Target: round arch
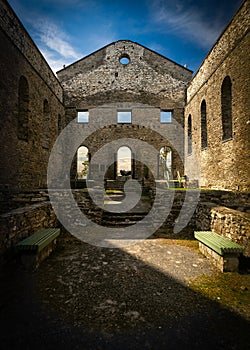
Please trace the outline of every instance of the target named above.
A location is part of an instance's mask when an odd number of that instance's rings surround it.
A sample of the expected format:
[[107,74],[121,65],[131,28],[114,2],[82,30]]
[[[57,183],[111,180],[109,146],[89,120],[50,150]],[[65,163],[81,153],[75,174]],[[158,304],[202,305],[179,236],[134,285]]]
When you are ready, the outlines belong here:
[[125,176],[132,175],[132,153],[131,148],[125,145],[120,147],[119,148],[117,151],[117,175]]
[[171,174],[172,176],[172,148],[168,146],[162,146],[159,152],[159,163],[158,161],[159,167],[158,169],[159,179],[165,179],[169,180],[170,176]]
[[88,147],[84,146],[80,146],[77,151],[77,178],[80,179],[86,179],[88,175],[89,165],[89,151]]

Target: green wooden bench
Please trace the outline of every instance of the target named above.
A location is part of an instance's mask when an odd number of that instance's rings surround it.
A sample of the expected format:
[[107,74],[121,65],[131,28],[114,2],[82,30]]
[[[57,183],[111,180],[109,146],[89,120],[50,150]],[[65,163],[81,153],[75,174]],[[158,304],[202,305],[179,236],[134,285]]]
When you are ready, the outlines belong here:
[[238,257],[244,251],[244,247],[214,232],[210,231],[195,231],[194,236],[199,242],[199,247],[201,252],[206,256],[212,260],[213,264],[223,272],[230,271],[238,271],[239,261]]
[[56,239],[60,234],[60,228],[43,228],[40,229],[30,236],[19,242],[16,246],[16,250],[20,256],[22,262],[27,269],[32,270],[36,269],[43,260],[50,255],[54,248],[56,244]]

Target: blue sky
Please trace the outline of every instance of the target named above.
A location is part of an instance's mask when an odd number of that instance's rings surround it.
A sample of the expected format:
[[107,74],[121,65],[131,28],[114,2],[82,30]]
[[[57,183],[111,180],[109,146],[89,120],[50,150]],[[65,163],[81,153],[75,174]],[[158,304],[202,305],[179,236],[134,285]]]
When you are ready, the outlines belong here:
[[9,0],[10,4],[47,60],[54,72],[62,69],[63,65],[67,65],[93,52],[114,41],[121,40],[131,40],[139,43],[182,65],[186,64],[188,68],[195,72],[218,37],[242,2],[242,0],[99,0]]

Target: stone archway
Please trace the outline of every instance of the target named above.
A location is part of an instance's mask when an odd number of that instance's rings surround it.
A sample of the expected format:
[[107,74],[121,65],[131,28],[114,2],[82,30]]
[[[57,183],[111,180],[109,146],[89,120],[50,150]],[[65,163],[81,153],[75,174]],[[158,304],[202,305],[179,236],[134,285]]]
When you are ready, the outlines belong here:
[[172,151],[171,147],[167,146],[162,146],[159,153],[158,168],[158,178],[160,179],[169,180],[169,179],[172,174]]
[[85,146],[80,146],[77,151],[77,179],[87,179],[89,167],[89,151],[87,147]]
[[133,165],[132,152],[130,148],[130,147],[123,145],[125,146],[121,146],[117,151],[116,173],[117,176],[132,176]]

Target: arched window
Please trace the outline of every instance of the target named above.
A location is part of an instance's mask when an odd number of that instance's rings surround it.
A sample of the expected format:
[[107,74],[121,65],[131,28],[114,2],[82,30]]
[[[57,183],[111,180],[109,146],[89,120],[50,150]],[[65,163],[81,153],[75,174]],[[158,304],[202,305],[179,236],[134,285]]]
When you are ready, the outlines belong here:
[[221,103],[222,123],[222,140],[227,140],[232,138],[232,85],[231,80],[229,76],[226,76],[224,80],[223,81],[221,89]]
[[86,179],[88,175],[89,165],[89,152],[88,148],[84,146],[80,146],[78,149],[77,154],[77,178],[80,179]]
[[49,148],[49,131],[50,113],[49,104],[46,98],[43,103],[43,147],[45,148]]
[[164,179],[169,180],[170,176],[172,173],[172,150],[170,147],[166,146],[165,146],[160,149],[159,158],[159,168],[158,172],[159,176],[159,179]]
[[206,103],[204,99],[201,104],[201,148],[204,149],[206,148],[208,144],[207,141],[207,118],[206,107]]
[[19,81],[18,96],[18,138],[22,140],[28,141],[28,131],[29,111],[29,87],[27,79],[23,76],[21,76]]
[[58,133],[59,135],[62,130],[63,128],[62,122],[62,118],[61,114],[58,114]]
[[190,114],[188,117],[188,154],[189,156],[192,152],[192,118]]
[[124,176],[128,175],[132,175],[132,153],[130,148],[126,146],[123,146],[119,148],[117,152],[117,175],[121,175]]

